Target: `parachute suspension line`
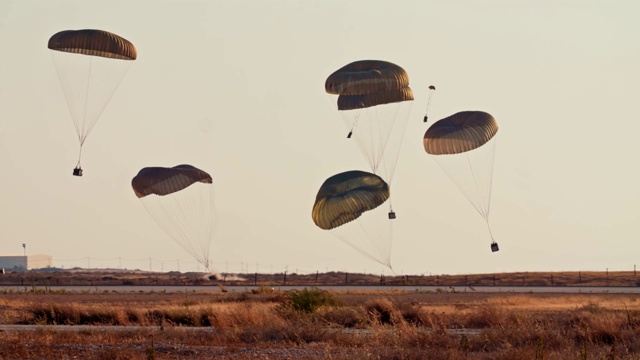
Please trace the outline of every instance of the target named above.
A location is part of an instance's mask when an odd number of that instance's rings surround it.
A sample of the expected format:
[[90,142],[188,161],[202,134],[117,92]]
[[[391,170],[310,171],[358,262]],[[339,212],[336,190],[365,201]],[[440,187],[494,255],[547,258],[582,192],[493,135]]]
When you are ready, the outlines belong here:
[[[93,129],[104,110],[113,97],[117,89],[129,70],[131,65],[129,63],[122,73],[118,77],[118,81],[106,99],[103,105],[94,116],[87,121],[87,114],[89,107],[89,96],[91,88],[91,82],[93,71],[94,59],[90,55],[89,60],[89,66],[85,94],[84,105],[81,123],[76,124],[76,129],[80,144],[83,145],[86,139]],[[120,61],[119,59],[114,61]]]
[[[207,271],[211,271],[205,264],[209,262],[209,249],[205,247],[199,246],[202,253],[198,253],[198,248],[193,241],[194,234],[190,234],[188,230],[192,226],[187,226],[193,212],[191,209],[187,209],[189,202],[183,202],[174,197],[170,202],[174,205],[159,201],[155,198],[151,198],[150,201],[141,201],[144,207],[154,220],[179,246],[200,263],[204,265]],[[174,212],[179,212],[182,216],[175,216]],[[182,223],[180,219],[186,219]]]
[[474,188],[474,194],[476,194],[476,198],[475,201],[471,201],[476,209],[484,219],[488,221],[488,212],[487,214],[479,203],[477,195],[478,193],[478,184],[476,175],[474,169],[473,165],[471,164],[471,160],[469,156],[467,154],[466,158],[469,169],[472,177]]
[[435,89],[435,87],[433,86],[429,86],[430,93],[429,94],[426,107],[425,113],[423,121],[426,123],[428,120],[429,111],[432,97],[433,96],[433,92]]
[[[372,255],[363,250],[362,249],[346,239],[346,235],[344,241],[364,255],[377,262],[392,269],[389,256],[385,256],[374,240],[374,237],[371,235],[381,235],[379,234],[372,234],[363,223],[362,219],[357,219],[356,222],[362,233],[364,240],[368,241],[377,254]],[[390,254],[391,245],[391,241],[389,241],[389,247],[386,252],[386,254]]]
[[108,96],[105,102],[104,101],[104,106],[100,109],[92,123],[90,123],[85,135],[85,139],[86,138],[96,124],[101,115],[106,107],[106,105],[110,102],[119,86],[131,67],[131,66],[130,62],[128,65],[120,76],[119,80],[116,85]]
[[[389,255],[389,259],[387,260],[388,264],[388,266],[393,273],[395,274],[395,273],[392,267],[390,258],[391,254],[394,236],[393,227],[393,222],[391,222],[389,224],[390,241],[388,243],[388,247],[387,252]],[[393,220],[391,219],[389,219],[389,221]],[[395,214],[394,217],[395,219]]]
[[[198,228],[196,233],[187,234],[185,230],[184,235],[185,243],[189,244],[190,248],[195,254],[195,258],[201,260],[207,271],[211,271],[208,266],[209,261],[210,249],[211,229]],[[201,217],[208,213],[208,209],[210,204],[203,201],[204,195],[204,191],[199,192],[200,202],[181,202],[185,206],[180,206],[181,204],[176,197],[174,199],[185,219],[190,219],[196,217]],[[197,223],[208,223],[205,221],[194,221]],[[201,241],[197,241],[194,242],[194,239],[200,239]],[[192,227],[188,226],[184,229]],[[208,241],[202,241],[204,239]]]
[[[389,186],[390,184],[389,170],[385,160],[385,152],[394,122],[395,116],[388,116],[390,124],[385,124],[384,119],[376,118],[371,126],[377,125],[376,131],[371,131],[371,144],[373,144],[372,163],[375,164],[374,172],[376,175],[381,161],[383,161],[382,168],[385,173],[381,174]],[[376,148],[375,144],[378,144],[380,148]],[[372,138],[377,134],[377,139]],[[385,125],[387,125],[388,129],[385,129]],[[379,154],[379,158],[375,157]],[[384,135],[386,132],[386,138]]]
[[[390,187],[391,185],[395,171],[395,168],[398,161],[400,150],[401,152],[401,146],[404,140],[406,133],[406,125],[407,121],[406,118],[401,125],[404,125],[398,140],[398,148],[394,155],[390,160],[390,165],[384,167],[388,170],[387,178],[387,182]],[[396,113],[393,119],[394,123],[392,127],[396,127],[400,111],[400,107],[396,108]],[[390,132],[384,145],[385,151],[390,137]]]
[[490,237],[491,237],[492,242],[495,242],[494,236],[493,236],[490,224],[489,223],[488,219],[486,219],[486,222]]
[[77,124],[77,128],[80,145],[82,146],[88,134],[85,131],[85,127],[86,121],[87,111],[89,96],[90,85],[92,70],[93,61],[92,57],[89,57],[89,68],[85,93],[84,105],[82,119],[82,123]]
[[[333,234],[345,243],[357,251],[364,256],[380,264],[392,269],[392,267],[388,258],[383,256],[377,257],[362,249],[362,247],[351,241],[348,239],[353,239],[353,236],[349,236],[344,234]],[[375,245],[373,246],[379,254],[378,248]],[[386,260],[379,260],[383,258]],[[366,238],[370,239],[367,235]]]
[[352,136],[358,121],[360,115],[361,114],[357,113],[355,119],[347,136],[347,137],[349,140]]
[[366,228],[360,220],[357,220],[358,225],[362,231],[365,235],[366,239],[370,240],[369,241],[380,257],[380,258],[384,258],[383,254],[381,254],[380,250],[376,244],[372,239],[370,232]]
[[392,265],[391,265],[389,260],[382,261],[376,258],[365,251],[360,249],[360,248],[349,242],[343,239],[347,244],[364,256],[378,263],[387,267],[393,271]]
[[[377,156],[379,152],[381,158],[383,153],[384,149],[377,149],[375,145],[376,133],[380,134],[380,121],[377,119],[372,119],[375,121],[370,121],[366,124],[369,128],[369,142],[372,146],[370,149],[371,153],[367,154],[367,147],[363,144],[361,145],[363,153],[369,159],[371,168],[374,174],[378,174],[378,170],[380,163],[380,158]],[[381,142],[379,135],[377,140]]]
[[81,167],[81,160],[82,148],[82,144],[80,144],[79,151],[78,161],[76,165],[76,168],[80,169]]
[[[157,199],[150,199],[150,202],[141,201],[143,205],[156,223],[176,242],[188,253],[193,256],[196,257],[194,253],[186,246],[181,243],[179,238],[186,238],[186,232],[182,231],[182,227],[177,225],[177,217],[171,217],[170,214],[169,207],[158,201],[153,201]],[[175,233],[171,231],[175,229]],[[165,221],[161,221],[162,218]]]
[[491,164],[489,183],[488,198],[487,211],[487,220],[488,222],[489,211],[490,213],[491,202],[491,198],[493,179],[493,166],[495,159],[495,143],[496,143],[495,139],[494,139],[492,144],[488,144],[494,147],[493,151],[491,153],[490,165]]
[[[445,166],[441,161],[447,161],[445,160],[438,160],[439,156],[433,156],[436,163],[445,174],[458,189],[465,197],[470,204],[475,208],[478,213],[483,214],[476,202],[472,199],[471,195],[464,191],[464,188],[457,182],[452,174],[447,170]],[[444,156],[456,156],[454,155],[441,155]]]

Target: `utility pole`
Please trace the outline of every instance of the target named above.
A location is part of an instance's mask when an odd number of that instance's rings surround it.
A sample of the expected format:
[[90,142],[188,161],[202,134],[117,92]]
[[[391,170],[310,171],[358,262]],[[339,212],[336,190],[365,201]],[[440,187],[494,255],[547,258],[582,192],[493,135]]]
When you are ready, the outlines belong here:
[[[22,243],[23,250],[24,256],[25,266],[25,270],[28,270],[28,261],[26,257],[26,243]],[[3,270],[4,272],[4,267]]]

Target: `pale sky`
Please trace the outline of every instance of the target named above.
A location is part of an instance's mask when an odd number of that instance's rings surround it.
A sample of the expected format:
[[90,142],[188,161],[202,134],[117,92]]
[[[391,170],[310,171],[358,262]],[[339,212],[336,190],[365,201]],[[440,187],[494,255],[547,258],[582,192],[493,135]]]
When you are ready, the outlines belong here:
[[[335,97],[324,92],[325,77],[350,62],[366,59],[387,60],[405,68],[415,95],[393,183],[394,229],[391,259],[396,274],[448,274],[522,271],[629,270],[640,263],[638,163],[640,123],[635,105],[640,97],[639,1],[375,1],[238,1],[48,1],[0,0],[0,184],[1,190],[0,255],[21,255],[26,242],[28,254],[51,254],[55,266],[135,267],[156,270],[196,270],[195,261],[155,224],[131,189],[130,180],[142,167],[190,164],[209,172],[214,180],[219,221],[211,255],[215,271],[305,272],[341,271],[391,273],[314,224],[310,214],[318,188],[327,177],[346,170],[370,170],[358,148],[346,138],[347,131],[335,106]],[[138,55],[83,147],[83,178],[70,175],[77,160],[78,141],[47,42],[57,31],[83,28],[108,30],[135,43]],[[428,126],[422,122],[430,84],[437,87],[431,102],[430,120],[436,120],[467,109],[490,112],[500,124],[496,144],[490,224],[501,251],[491,254],[484,220],[423,149],[422,138]]]

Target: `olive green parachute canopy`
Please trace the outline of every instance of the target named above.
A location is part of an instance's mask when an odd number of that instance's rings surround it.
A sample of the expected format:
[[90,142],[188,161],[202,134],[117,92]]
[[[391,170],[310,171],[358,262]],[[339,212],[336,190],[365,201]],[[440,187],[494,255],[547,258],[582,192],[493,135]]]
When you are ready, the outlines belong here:
[[390,196],[388,184],[381,178],[374,174],[362,171],[348,171],[332,176],[325,181],[319,190],[312,211],[312,217],[315,224],[319,227],[326,230],[333,229],[356,219],[365,212],[373,209],[385,202]]
[[49,49],[57,51],[103,57],[124,60],[135,60],[137,56],[136,48],[131,42],[115,34],[101,30],[83,29],[85,30],[67,30],[56,33],[49,39],[48,46]]
[[479,111],[462,111],[440,120],[434,123],[426,132],[424,136],[423,143],[426,152],[433,155],[437,155],[456,154],[466,152],[477,148],[491,140],[498,130],[498,125],[493,116],[485,112]]
[[351,110],[370,107],[385,104],[405,101],[414,100],[413,92],[408,86],[400,89],[396,89],[368,94],[356,95],[339,95],[338,100],[338,110]]
[[345,95],[360,95],[405,88],[409,85],[409,80],[407,72],[399,66],[389,62],[377,60],[361,60],[349,64],[332,73],[326,80],[325,85],[326,92],[330,94]]
[[132,180],[132,187],[137,197],[140,198],[153,194],[161,196],[171,194],[184,189],[197,182],[208,184],[212,184],[212,177],[207,173],[190,165],[179,165],[172,168],[156,167],[149,167],[141,169],[137,175]]

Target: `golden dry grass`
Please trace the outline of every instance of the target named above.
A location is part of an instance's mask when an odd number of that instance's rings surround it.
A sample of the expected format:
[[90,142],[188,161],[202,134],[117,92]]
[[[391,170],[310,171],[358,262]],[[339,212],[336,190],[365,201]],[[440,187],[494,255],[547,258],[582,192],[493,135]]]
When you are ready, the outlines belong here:
[[[640,301],[636,295],[610,294],[512,294],[395,291],[391,292],[335,291],[328,293],[337,303],[318,307],[310,313],[298,312],[287,306],[291,293],[279,292],[247,293],[110,293],[96,292],[74,293],[17,293],[0,295],[1,324],[48,324],[91,325],[90,329],[78,331],[59,331],[46,327],[36,331],[0,332],[0,359],[84,358],[95,359],[135,359],[144,358],[169,359],[191,358],[212,359],[220,358],[375,359],[637,359],[640,352]],[[100,324],[117,325],[119,330],[100,328]]]
[[[308,359],[626,359],[640,359],[640,299],[637,295],[598,293],[485,293],[473,291],[473,286],[487,285],[596,286],[603,285],[638,286],[633,273],[597,273],[575,272],[380,277],[373,275],[336,273],[303,275],[287,274],[286,283],[303,285],[356,284],[368,285],[395,284],[408,286],[386,290],[368,291],[350,288],[325,292],[330,301],[320,302],[309,312],[296,311],[300,307],[288,306],[294,292],[272,290],[272,286],[283,284],[285,274],[255,275],[234,282],[208,279],[201,274],[164,274],[77,271],[56,273],[12,273],[0,279],[0,284],[21,284],[20,291],[0,291],[0,324],[35,324],[41,326],[35,331],[0,331],[0,359],[84,358],[89,359],[224,359],[285,358]],[[212,285],[211,292],[180,291],[171,293],[154,291],[118,292],[103,286],[108,284]],[[85,285],[90,283],[96,287],[79,291],[49,289],[54,283]],[[261,287],[220,292],[218,286],[224,289],[232,284],[251,285],[252,280]],[[90,325],[79,331],[56,331],[53,325]],[[440,285],[439,291],[418,291],[417,285]],[[447,286],[467,285],[461,293]],[[117,330],[99,325],[116,325]]]

